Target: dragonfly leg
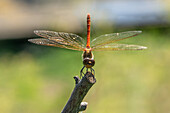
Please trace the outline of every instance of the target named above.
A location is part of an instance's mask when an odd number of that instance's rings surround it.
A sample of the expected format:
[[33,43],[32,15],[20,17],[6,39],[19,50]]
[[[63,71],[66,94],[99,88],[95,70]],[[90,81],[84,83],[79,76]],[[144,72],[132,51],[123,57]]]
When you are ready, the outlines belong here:
[[84,65],[80,72],[80,80],[82,76],[83,73],[84,75],[84,72],[83,71],[85,67]]
[[93,73],[95,76],[95,70],[92,68],[90,68],[92,74]]

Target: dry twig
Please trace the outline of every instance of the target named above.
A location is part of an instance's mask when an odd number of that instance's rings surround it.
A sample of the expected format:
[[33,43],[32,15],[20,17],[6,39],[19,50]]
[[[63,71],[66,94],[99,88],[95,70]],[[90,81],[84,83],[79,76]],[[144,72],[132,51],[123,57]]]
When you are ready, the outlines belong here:
[[82,101],[89,90],[93,85],[96,81],[95,77],[94,76],[91,72],[85,72],[87,73],[83,76],[81,80],[80,80],[78,76],[76,76],[74,77],[75,81],[76,84],[74,89],[72,93],[70,98],[69,99],[62,112],[60,113],[78,113],[79,111],[83,111],[87,108],[87,104],[89,103],[85,102],[82,102]]

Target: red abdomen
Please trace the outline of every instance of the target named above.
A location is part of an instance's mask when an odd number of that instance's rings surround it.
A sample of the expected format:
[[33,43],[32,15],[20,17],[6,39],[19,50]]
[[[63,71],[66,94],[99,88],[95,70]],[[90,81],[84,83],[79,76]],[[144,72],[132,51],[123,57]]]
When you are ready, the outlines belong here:
[[90,23],[91,25],[90,20],[90,14],[87,14],[87,41],[86,48],[90,48]]

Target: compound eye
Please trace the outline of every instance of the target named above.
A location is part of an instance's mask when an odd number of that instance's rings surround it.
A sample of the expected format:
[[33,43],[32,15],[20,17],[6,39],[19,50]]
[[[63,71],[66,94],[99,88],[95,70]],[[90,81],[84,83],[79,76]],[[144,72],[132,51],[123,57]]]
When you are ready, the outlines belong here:
[[90,61],[92,66],[96,65],[95,64],[95,60],[94,59],[90,59],[92,60]]
[[91,61],[94,67],[95,63],[95,60],[93,58]]
[[87,65],[89,63],[89,59],[84,59],[83,62],[84,65]]

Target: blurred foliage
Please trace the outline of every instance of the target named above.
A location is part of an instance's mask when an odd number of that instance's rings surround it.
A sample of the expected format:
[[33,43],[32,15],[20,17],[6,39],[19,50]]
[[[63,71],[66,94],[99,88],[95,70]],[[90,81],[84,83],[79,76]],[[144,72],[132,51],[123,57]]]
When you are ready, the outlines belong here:
[[[95,67],[97,82],[92,88],[85,99],[89,104],[86,112],[91,113],[161,113],[159,112],[168,113],[170,110],[170,101],[169,97],[170,93],[170,69],[169,71],[170,63],[170,47],[169,43],[170,32],[170,28],[162,29],[152,29],[144,28],[142,34],[136,37],[121,41],[124,43],[130,43],[147,46],[148,50],[138,51],[118,51],[94,52],[96,63]],[[82,52],[75,51],[51,47],[40,46],[28,43],[27,40],[16,40],[13,44],[14,40],[7,40],[5,41],[0,41],[0,113],[57,113],[61,111],[68,99],[74,86],[73,76],[79,75],[79,72],[83,65],[81,56]],[[109,33],[107,31],[96,31],[95,36],[101,35],[103,33]]]

